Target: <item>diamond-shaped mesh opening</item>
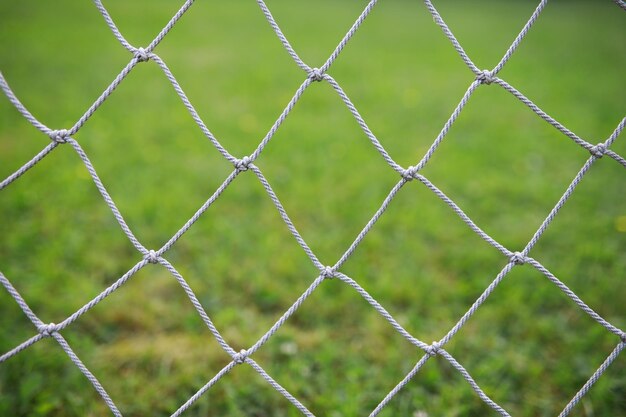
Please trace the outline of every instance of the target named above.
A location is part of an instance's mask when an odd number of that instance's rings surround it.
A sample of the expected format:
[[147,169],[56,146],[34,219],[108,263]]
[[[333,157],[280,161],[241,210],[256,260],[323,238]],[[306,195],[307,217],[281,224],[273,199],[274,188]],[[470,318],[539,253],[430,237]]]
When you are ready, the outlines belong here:
[[[358,279],[381,304],[387,308],[393,316],[413,334],[429,342],[440,338],[459,318],[480,294],[507,261],[506,257],[470,230],[464,222],[430,190],[420,183],[410,183],[405,185],[393,200],[384,215],[371,230],[341,270]],[[460,241],[468,244],[458,245]]]
[[262,336],[309,285],[319,273],[282,220],[253,171],[241,174],[166,255],[181,272],[227,341],[237,350],[250,347]]
[[[0,260],[3,274],[16,277],[15,286],[33,309],[45,319],[56,322],[60,321],[95,296],[126,270],[135,256],[133,247],[121,231],[113,216],[102,200],[83,164],[68,147],[56,150],[30,171],[28,176],[22,177],[0,194],[0,210],[4,219],[0,224]],[[87,253],[81,253],[84,246],[90,246],[94,251]],[[68,188],[76,191],[70,195],[65,194]],[[119,262],[111,263],[109,257],[115,257]],[[59,302],[48,303],[51,297]],[[58,170],[59,165],[67,168]],[[48,178],[53,171],[53,178]]]
[[[159,46],[159,52],[170,68],[200,115],[222,144],[234,155],[240,158],[251,153],[270,129],[307,74],[297,67],[284,49],[267,23],[258,6],[252,2],[199,2],[185,14],[184,20]],[[245,19],[249,24],[241,25],[241,19]],[[186,48],[180,48],[181,43],[185,44]]]
[[[589,154],[553,127],[543,121],[511,95],[497,86],[484,86],[475,92],[424,170],[424,174],[436,184],[488,233],[507,247],[520,247],[526,243],[545,218],[583,164]],[[491,116],[497,111],[498,117]]]
[[340,83],[370,128],[390,154],[400,165],[407,166],[415,163],[425,153],[465,91],[472,77],[440,31],[432,22],[432,18],[420,2],[380,2],[367,20],[330,70],[331,75]]
[[[216,190],[232,170],[232,165],[222,157],[182,105],[181,101],[159,67],[154,62],[148,62],[133,70],[124,81],[86,124],[76,137],[80,139],[98,174],[133,232],[144,245],[153,247],[165,243],[195,212]],[[130,104],[135,110],[131,117],[126,117],[121,103]],[[115,123],[124,120],[124,131],[119,133]],[[159,102],[158,112],[145,104]],[[130,172],[123,168],[130,165],[138,168]]]
[[[386,195],[400,177],[387,164],[361,129],[334,90],[329,86],[315,84],[308,88],[292,112],[259,158],[258,163],[270,182],[304,238],[324,264],[337,262],[339,254],[346,250],[363,226],[378,208]],[[315,178],[315,185],[302,187],[311,177]]]
[[[148,400],[155,415],[170,415],[224,366],[229,362],[230,358],[219,345],[199,316],[189,299],[175,278],[162,265],[148,265],[134,275],[118,290],[98,304],[63,333],[71,344],[76,346],[76,352],[105,386],[111,387],[109,393],[124,415],[139,416],[145,412],[145,406],[136,402],[136,397]],[[92,389],[89,385],[84,384],[84,389]]]
[[[352,287],[337,278],[323,283],[266,345],[259,363],[285,387],[304,403],[316,415],[332,415],[337,412],[347,415],[368,415],[384,397],[383,393],[392,389],[422,355],[423,351],[405,339]],[[392,351],[383,348],[390,344],[395,347]],[[326,306],[322,311],[319,307],[320,302]]]

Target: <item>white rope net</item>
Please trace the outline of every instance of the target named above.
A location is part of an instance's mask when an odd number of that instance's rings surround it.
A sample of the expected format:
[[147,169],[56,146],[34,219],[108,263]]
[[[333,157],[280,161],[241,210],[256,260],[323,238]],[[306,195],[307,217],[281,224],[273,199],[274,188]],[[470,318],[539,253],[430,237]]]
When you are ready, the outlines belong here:
[[[250,155],[237,157],[229,153],[209,130],[166,64],[154,50],[193,4],[193,0],[187,0],[154,39],[146,47],[135,47],[125,39],[100,0],[94,0],[95,5],[120,44],[133,55],[130,61],[81,117],[69,129],[53,129],[38,121],[18,99],[0,72],[0,86],[12,104],[34,127],[50,137],[51,142],[30,160],[0,183],[0,190],[6,188],[59,146],[70,146],[82,160],[94,183],[125,234],[143,258],[114,283],[60,323],[44,323],[31,309],[6,276],[0,272],[0,282],[36,328],[37,333],[0,356],[0,364],[45,338],[54,338],[71,360],[86,377],[115,416],[123,415],[97,377],[83,363],[61,333],[84,314],[121,287],[134,275],[148,264],[158,264],[170,272],[183,289],[200,317],[220,345],[232,360],[174,412],[172,416],[180,416],[225,375],[238,365],[251,366],[272,387],[306,416],[313,416],[312,412],[254,360],[254,356],[280,329],[324,280],[333,279],[340,280],[359,294],[405,339],[423,352],[423,356],[395,387],[385,395],[369,415],[377,416],[432,357],[440,356],[458,371],[484,403],[503,416],[509,416],[508,412],[487,395],[463,366],[444,348],[476,312],[508,273],[518,265],[528,264],[541,273],[596,322],[615,335],[615,347],[588,380],[563,408],[559,416],[567,416],[626,346],[626,333],[600,316],[543,265],[529,254],[591,167],[603,157],[611,158],[626,168],[626,159],[610,149],[626,125],[624,117],[605,141],[597,144],[589,143],[561,124],[498,75],[520,44],[547,4],[547,0],[541,1],[499,62],[489,71],[477,67],[458,41],[431,1],[425,0],[426,8],[475,78],[424,156],[412,166],[403,167],[394,161],[376,137],[340,85],[329,73],[330,68],[378,2],[371,0],[325,62],[320,67],[312,67],[303,61],[285,36],[264,1],[257,0],[258,5],[278,38],[295,63],[305,74],[303,81],[269,131]],[[85,151],[73,137],[136,66],[151,60],[160,68],[171,83],[182,102],[206,137],[234,168],[217,189],[184,225],[159,249],[147,249],[134,235],[116,204],[107,191]],[[488,235],[450,198],[420,172],[435,153],[472,95],[479,87],[490,84],[497,85],[515,97],[577,145],[591,154],[522,251],[510,250]],[[237,351],[230,346],[215,326],[186,280],[166,258],[167,252],[240,175],[253,175],[258,179],[290,232],[319,272],[310,285],[269,329],[248,349]],[[363,289],[357,281],[343,273],[341,268],[380,217],[384,214],[398,192],[409,182],[423,185],[450,207],[470,229],[503,255],[504,265],[498,274],[460,319],[440,340],[428,344],[411,334],[375,299]],[[340,97],[380,155],[400,177],[382,204],[334,265],[327,266],[321,263],[297,230],[273,189],[255,162],[281,126],[305,91],[316,82],[327,82]],[[626,5],[622,0],[616,0],[616,4],[624,10]]]

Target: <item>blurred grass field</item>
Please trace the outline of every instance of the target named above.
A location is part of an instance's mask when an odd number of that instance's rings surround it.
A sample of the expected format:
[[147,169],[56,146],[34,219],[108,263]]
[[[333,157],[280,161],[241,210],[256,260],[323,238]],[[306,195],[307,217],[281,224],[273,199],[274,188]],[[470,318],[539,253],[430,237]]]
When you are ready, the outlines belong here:
[[[233,169],[199,131],[155,62],[140,63],[76,135],[136,237],[148,248],[158,248],[188,220]],[[98,294],[141,259],[120,229],[71,146],[61,146],[0,194],[0,269],[44,322],[60,322]],[[480,86],[423,172],[489,234],[511,250],[522,250],[589,155],[498,86]],[[563,293],[529,265],[516,267],[446,348],[466,368],[488,395],[515,416],[556,416],[612,350],[619,340],[578,309]],[[197,315],[179,285],[163,267],[151,264],[62,333],[81,359],[99,379],[125,416],[168,416],[230,361]],[[319,274],[288,231],[253,173],[243,173],[165,256],[181,272],[226,340],[236,349],[249,348],[282,314]],[[341,271],[358,281],[413,335],[428,343],[444,336],[508,261],[475,234],[442,202],[417,181],[405,186]],[[329,84],[318,82],[310,87],[257,161],[303,237],[324,264],[334,265],[400,178],[380,157]],[[329,71],[342,86],[392,157],[405,168],[420,160],[474,78],[419,1],[381,1]],[[285,52],[254,1],[196,2],[154,52],[164,59],[211,131],[238,158],[253,151],[306,76]],[[422,356],[355,292],[336,279],[322,285],[253,358],[317,416],[366,416]],[[610,1],[552,1],[500,75],[554,117],[591,144],[606,140],[623,116],[626,105],[626,36],[623,12]],[[0,70],[25,106],[48,127],[69,128],[130,60],[90,1],[0,2]],[[626,326],[626,170],[608,157],[596,162],[530,255],[548,268],[602,316],[623,330]],[[0,416],[103,416],[111,413],[54,340],[47,338],[0,365]],[[468,54],[480,68],[493,68],[536,7],[536,1],[434,1]],[[366,1],[266,1],[297,53],[311,66],[321,66],[364,7]],[[387,416],[494,416],[447,361],[434,357],[380,415]],[[184,416],[295,416],[301,414],[248,366],[239,366],[201,397]],[[31,127],[4,98],[0,99],[0,179],[4,179],[45,146],[50,139]],[[178,1],[103,2],[131,45],[146,46],[181,5]],[[626,362],[622,354],[576,408],[572,416],[616,416],[626,414]],[[0,292],[0,353],[6,352],[36,332],[6,291]],[[626,141],[622,133],[611,149],[626,156]]]

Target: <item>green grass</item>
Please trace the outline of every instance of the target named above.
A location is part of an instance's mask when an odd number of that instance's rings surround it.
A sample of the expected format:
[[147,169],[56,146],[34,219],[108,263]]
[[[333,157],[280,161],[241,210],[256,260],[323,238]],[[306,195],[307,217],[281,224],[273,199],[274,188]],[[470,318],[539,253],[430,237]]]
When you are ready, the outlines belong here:
[[[147,248],[159,248],[219,186],[232,169],[202,135],[158,67],[150,62],[138,65],[76,135],[132,230]],[[141,259],[119,228],[73,149],[63,145],[0,194],[0,269],[45,322],[59,322],[89,301]],[[446,348],[467,369],[488,395],[515,416],[555,416],[609,354],[619,340],[580,311],[565,295],[529,265],[515,268]],[[497,86],[480,86],[423,173],[459,204],[480,227],[511,250],[522,250],[589,155]],[[102,383],[125,416],[168,416],[229,362],[171,275],[161,266],[148,265],[117,291],[61,333]],[[224,337],[236,349],[248,348],[282,315],[318,274],[283,223],[258,181],[249,171],[239,177],[165,256],[181,272]],[[445,204],[417,182],[405,186],[341,271],[358,281],[413,335],[426,342],[443,338],[508,260],[474,234]],[[427,150],[473,78],[419,1],[381,1],[330,70],[393,158],[403,166],[415,164]],[[400,177],[383,162],[329,84],[313,84],[257,161],[305,240],[324,264],[335,264]],[[196,3],[155,51],[165,60],[211,131],[233,155],[251,154],[306,75],[288,57],[253,0]],[[335,279],[322,285],[253,358],[317,416],[366,416],[423,355],[393,330],[355,291]],[[626,109],[624,17],[612,2],[551,2],[500,75],[550,114],[592,144],[607,139]],[[130,59],[90,2],[1,2],[0,7],[0,69],[20,99],[38,119],[52,128],[71,127]],[[530,255],[540,261],[608,321],[625,329],[626,171],[606,156],[595,164]],[[52,339],[45,339],[0,365],[0,416],[97,416],[110,414],[91,386]],[[434,2],[466,50],[480,68],[493,68],[536,5],[529,1]],[[267,2],[292,45],[310,66],[320,66],[364,7],[365,1],[275,1]],[[494,416],[444,358],[432,359],[380,415],[396,416]],[[199,399],[185,416],[295,416],[300,414],[249,367],[239,365]],[[0,99],[0,179],[4,179],[50,141],[29,125],[5,99]],[[104,2],[131,45],[147,45],[175,11],[179,1]],[[580,416],[620,415],[626,412],[626,362],[621,355],[571,415]],[[36,333],[7,292],[0,292],[0,350],[2,354]],[[626,156],[623,134],[611,148]]]

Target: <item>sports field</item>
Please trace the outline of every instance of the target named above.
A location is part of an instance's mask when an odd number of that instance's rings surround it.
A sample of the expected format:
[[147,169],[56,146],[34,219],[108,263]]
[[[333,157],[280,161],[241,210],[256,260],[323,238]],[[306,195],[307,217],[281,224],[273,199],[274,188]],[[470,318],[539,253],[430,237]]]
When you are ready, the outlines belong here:
[[[75,135],[129,226],[145,248],[160,248],[195,212],[234,170],[202,133],[155,61],[140,63]],[[0,193],[0,269],[44,322],[60,323],[143,259],[125,236],[72,147],[62,145]],[[422,173],[449,197],[484,231],[511,251],[523,249],[590,155],[499,86],[481,84]],[[595,322],[532,265],[516,266],[446,347],[492,399],[516,417],[556,416],[616,346],[620,339]],[[168,416],[232,360],[219,346],[172,275],[161,265],[148,265],[112,294],[61,333],[127,417]],[[163,256],[182,274],[227,342],[237,350],[250,347],[268,330],[320,274],[287,228],[258,179],[250,171],[241,173],[189,231]],[[442,339],[510,260],[475,234],[447,205],[417,180],[404,186],[340,271],[358,282],[412,335],[427,343]],[[376,150],[332,87],[325,82],[311,84],[256,161],[301,235],[323,265],[333,265],[354,240],[400,178]],[[416,164],[427,151],[474,78],[420,0],[381,0],[328,72],[344,90],[392,158],[404,168]],[[165,61],[209,129],[231,154],[242,158],[256,148],[307,76],[287,54],[254,0],[197,1],[154,51]],[[318,417],[367,416],[425,353],[400,336],[357,292],[337,279],[326,280],[252,358]],[[551,1],[499,76],[584,140],[594,144],[608,139],[626,111],[626,14],[611,1]],[[72,127],[133,56],[115,40],[92,1],[0,1],[0,71],[21,101],[44,124],[55,129]],[[608,156],[596,161],[530,254],[614,326],[626,329],[626,169]],[[112,413],[54,340],[47,338],[0,364],[0,416],[108,416]],[[479,69],[495,66],[537,6],[536,1],[439,1],[432,1]],[[364,8],[366,1],[266,0],[275,18],[298,54],[311,67],[321,66]],[[379,415],[387,417],[495,416],[445,358],[433,357]],[[298,416],[302,414],[248,366],[237,366],[206,393],[183,416]],[[30,125],[0,93],[0,182],[49,144],[50,139]],[[145,47],[183,3],[170,0],[103,1],[128,42]],[[571,414],[578,417],[626,416],[626,359],[622,353]],[[6,291],[0,287],[0,355],[36,334],[36,330]],[[610,149],[626,157],[626,134],[620,135]]]

